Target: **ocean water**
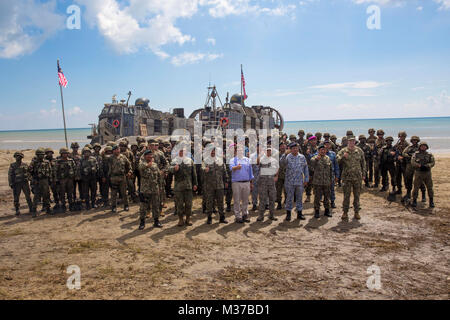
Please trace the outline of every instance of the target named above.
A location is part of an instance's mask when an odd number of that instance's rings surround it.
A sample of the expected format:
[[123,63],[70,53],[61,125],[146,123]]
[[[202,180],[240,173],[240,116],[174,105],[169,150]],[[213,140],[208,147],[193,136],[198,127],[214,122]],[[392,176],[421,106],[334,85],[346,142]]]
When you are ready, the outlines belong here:
[[[347,130],[352,130],[355,135],[363,134],[367,135],[368,128],[383,129],[386,134],[385,136],[392,135],[396,142],[399,131],[406,131],[408,135],[408,139],[413,135],[417,135],[423,140],[429,142],[431,152],[444,153],[450,153],[450,117],[440,117],[438,118],[416,118],[394,119],[379,119],[345,120],[309,121],[287,121],[283,131],[289,134],[297,134],[299,129],[305,130],[305,133],[326,132],[337,135],[339,141],[345,134]],[[0,149],[34,149],[38,147],[50,147],[57,150],[65,145],[64,134],[63,129],[53,129],[49,130],[0,131]],[[77,141],[81,147],[90,142],[87,137],[91,132],[90,128],[67,129],[69,145],[72,141]]]

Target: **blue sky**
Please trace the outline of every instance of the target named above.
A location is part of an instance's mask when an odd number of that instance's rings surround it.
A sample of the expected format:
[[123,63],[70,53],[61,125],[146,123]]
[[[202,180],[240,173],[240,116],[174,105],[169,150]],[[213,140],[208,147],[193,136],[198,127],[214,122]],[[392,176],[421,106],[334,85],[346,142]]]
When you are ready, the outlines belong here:
[[[60,57],[62,68],[69,82],[64,94],[68,127],[87,127],[88,123],[96,122],[103,103],[110,101],[113,94],[125,99],[127,91],[132,90],[132,101],[139,97],[149,97],[151,107],[168,111],[175,107],[185,107],[185,115],[204,104],[208,82],[216,85],[223,101],[226,95],[240,92],[240,63],[244,66],[248,98],[247,105],[269,105],[279,109],[287,120],[314,120],[437,116],[450,116],[450,0],[305,0],[301,1],[203,0],[63,0],[59,1],[21,0],[2,0],[0,4],[0,130],[62,127],[60,98],[56,70],[56,59]],[[66,28],[67,8],[74,4],[81,8],[81,30],[70,30]],[[366,12],[368,6],[376,4],[380,9],[381,30],[368,30],[366,22],[371,15]]]

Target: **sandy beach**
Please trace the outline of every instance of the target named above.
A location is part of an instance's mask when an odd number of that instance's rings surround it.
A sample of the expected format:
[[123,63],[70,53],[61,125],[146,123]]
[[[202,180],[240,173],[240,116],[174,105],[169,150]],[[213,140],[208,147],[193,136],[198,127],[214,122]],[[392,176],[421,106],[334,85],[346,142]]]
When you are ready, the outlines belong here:
[[[450,284],[449,260],[450,208],[450,154],[438,154],[433,172],[436,209],[429,209],[428,205],[420,202],[417,210],[401,205],[399,196],[397,202],[390,203],[386,199],[387,194],[371,189],[365,190],[361,198],[362,221],[341,222],[342,189],[337,189],[336,209],[332,218],[323,217],[323,209],[319,220],[314,219],[312,203],[305,203],[305,221],[284,222],[285,210],[277,211],[278,221],[256,222],[256,213],[251,212],[249,224],[219,224],[216,216],[212,225],[205,225],[206,216],[201,213],[201,199],[197,197],[194,204],[193,226],[179,228],[174,214],[173,201],[169,200],[162,219],[163,229],[154,229],[149,221],[144,231],[138,231],[138,205],[133,204],[128,213],[121,210],[116,214],[101,209],[49,216],[44,213],[34,219],[28,214],[25,199],[21,199],[22,213],[18,218],[14,214],[12,193],[7,183],[7,172],[14,150],[0,150],[0,299],[448,299]],[[69,275],[65,272],[69,265],[79,265],[81,272],[81,290],[69,290],[65,284]],[[366,270],[374,264],[380,268],[381,290],[369,290],[366,284],[369,275]],[[26,150],[24,162],[29,162],[34,152]],[[232,213],[227,213],[228,221],[233,222]]]

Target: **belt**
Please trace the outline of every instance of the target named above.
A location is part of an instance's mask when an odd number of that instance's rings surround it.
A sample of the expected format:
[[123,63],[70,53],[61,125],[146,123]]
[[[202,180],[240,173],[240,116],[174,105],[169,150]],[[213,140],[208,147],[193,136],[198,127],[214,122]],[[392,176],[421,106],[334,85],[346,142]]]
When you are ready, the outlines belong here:
[[235,181],[236,184],[236,182],[239,183],[246,183],[251,181]]

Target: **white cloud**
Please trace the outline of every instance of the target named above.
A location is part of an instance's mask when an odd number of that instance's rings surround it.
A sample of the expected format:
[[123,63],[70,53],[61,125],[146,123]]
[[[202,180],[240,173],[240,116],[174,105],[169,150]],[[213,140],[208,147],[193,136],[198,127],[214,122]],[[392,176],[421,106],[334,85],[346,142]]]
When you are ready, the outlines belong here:
[[53,104],[54,104],[58,101],[56,99],[52,99],[49,101]]
[[230,15],[257,14],[264,14],[276,16],[282,16],[289,15],[293,18],[295,18],[294,9],[295,11],[296,6],[292,4],[286,5],[282,4],[276,7],[268,8],[270,7],[261,7],[258,3],[258,1],[244,0],[200,0],[200,4],[210,7],[208,11],[211,16],[217,18],[221,18]]
[[80,107],[76,106],[74,107],[68,111],[68,114],[69,116],[78,115],[84,112],[82,110]]
[[34,0],[2,0],[0,3],[0,58],[13,58],[32,53],[41,46],[43,42],[60,30],[64,28],[64,16],[55,13],[56,5],[56,0],[46,2],[42,2]]
[[216,42],[216,39],[214,38],[209,38],[205,41],[207,41],[207,43],[212,44],[210,45],[215,46]]
[[450,10],[450,0],[433,0],[440,5],[439,10]]
[[223,57],[223,54],[210,54],[189,52],[185,52],[175,56],[171,59],[171,63],[176,66],[180,66],[188,64],[192,64],[200,62],[201,60],[212,61],[219,58]]
[[353,0],[354,3],[359,4],[370,4],[387,5],[391,5],[397,7],[399,7],[405,5],[406,1],[404,0]]
[[369,89],[378,88],[386,85],[389,83],[384,83],[373,81],[361,81],[359,82],[349,82],[337,83],[321,85],[312,86],[309,88],[318,89]]
[[418,11],[422,11],[423,9],[423,7],[421,6],[419,6],[415,9]]

